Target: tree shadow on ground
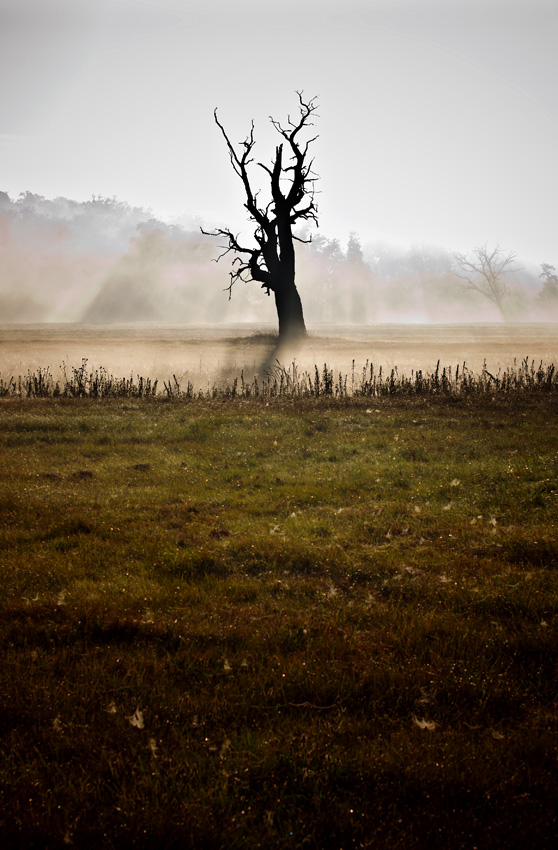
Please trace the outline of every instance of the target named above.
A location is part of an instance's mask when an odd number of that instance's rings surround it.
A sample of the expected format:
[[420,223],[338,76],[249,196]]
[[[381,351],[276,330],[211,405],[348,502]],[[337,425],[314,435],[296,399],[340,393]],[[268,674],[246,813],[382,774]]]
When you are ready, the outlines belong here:
[[279,339],[278,334],[269,332],[257,332],[247,336],[231,338],[227,340],[228,345],[225,365],[219,371],[217,382],[230,382],[242,372],[246,380],[251,380],[255,377],[260,381],[270,376],[276,368],[284,367],[288,368],[297,357],[305,344],[305,338],[285,341]]

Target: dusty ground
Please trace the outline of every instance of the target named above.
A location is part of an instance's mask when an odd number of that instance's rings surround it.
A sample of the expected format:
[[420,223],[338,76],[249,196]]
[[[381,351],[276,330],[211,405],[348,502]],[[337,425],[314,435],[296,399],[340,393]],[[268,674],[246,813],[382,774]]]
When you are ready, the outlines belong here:
[[[83,358],[87,358],[89,368],[104,367],[115,375],[137,374],[162,379],[174,374],[182,381],[188,378],[197,387],[244,371],[247,377],[252,377],[266,359],[274,359],[273,346],[268,335],[274,328],[246,324],[206,326],[114,325],[43,324],[39,325],[0,325],[0,375],[4,377],[21,374],[48,366],[57,377],[63,362],[70,368],[80,365]],[[281,358],[287,366],[294,359],[302,370],[326,363],[337,371],[349,374],[353,359],[358,371],[369,361],[388,370],[394,367],[407,374],[414,369],[433,370],[438,360],[444,365],[466,364],[470,369],[479,370],[486,359],[489,370],[495,371],[525,357],[546,363],[558,362],[558,324],[474,324],[434,325],[386,324],[369,326],[341,327],[326,325],[310,328],[310,336],[303,349],[284,353]]]

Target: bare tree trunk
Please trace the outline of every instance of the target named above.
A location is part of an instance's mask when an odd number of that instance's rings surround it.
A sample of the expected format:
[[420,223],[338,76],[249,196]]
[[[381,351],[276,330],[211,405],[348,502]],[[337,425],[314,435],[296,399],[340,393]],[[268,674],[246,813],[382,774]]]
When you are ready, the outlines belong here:
[[506,322],[508,321],[507,311],[505,310],[502,298],[497,294],[494,299],[494,303],[495,303],[498,310],[503,321]]
[[301,300],[294,281],[283,281],[275,289],[274,293],[279,325],[279,342],[299,340],[306,336],[306,331]]

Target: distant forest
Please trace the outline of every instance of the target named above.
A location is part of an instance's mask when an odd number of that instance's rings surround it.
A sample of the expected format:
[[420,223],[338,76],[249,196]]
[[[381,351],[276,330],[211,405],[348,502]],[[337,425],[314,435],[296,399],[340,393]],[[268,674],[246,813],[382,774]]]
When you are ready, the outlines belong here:
[[[274,306],[255,282],[235,286],[229,303],[227,291],[230,265],[225,258],[216,264],[219,240],[202,235],[193,222],[189,228],[157,220],[149,210],[131,206],[113,198],[93,197],[86,203],[59,197],[51,201],[27,191],[14,200],[5,192],[0,192],[0,322],[170,322],[174,323],[253,322],[276,324]],[[453,254],[444,248],[416,245],[404,250],[385,243],[362,243],[355,233],[345,245],[316,231],[310,244],[297,243],[297,282],[308,323],[360,324],[391,322],[500,321],[494,306],[479,294],[459,287],[453,273]],[[508,278],[507,312],[510,320],[558,320],[558,298],[542,297],[541,267],[519,261],[520,270]]]

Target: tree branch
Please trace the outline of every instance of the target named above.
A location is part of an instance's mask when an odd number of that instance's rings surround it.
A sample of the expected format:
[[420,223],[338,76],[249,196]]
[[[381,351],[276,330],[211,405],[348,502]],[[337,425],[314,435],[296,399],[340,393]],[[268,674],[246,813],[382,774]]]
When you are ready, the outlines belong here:
[[504,279],[504,275],[517,272],[520,268],[514,266],[516,256],[515,252],[504,253],[498,243],[492,251],[488,249],[487,242],[474,248],[471,256],[464,254],[453,252],[454,264],[453,273],[454,277],[462,281],[461,288],[478,292],[482,294],[495,304],[504,316],[503,300],[505,296],[509,294],[509,289]]
[[[268,176],[271,200],[263,207],[258,204],[259,191],[253,191],[248,168],[255,161],[252,155],[255,144],[253,120],[247,137],[235,147],[214,110],[214,119],[226,143],[233,171],[242,181],[246,200],[244,206],[256,226],[253,235],[257,248],[248,248],[240,244],[237,236],[227,229],[218,228],[213,231],[201,231],[207,235],[225,237],[226,245],[219,246],[222,250],[216,262],[231,252],[236,254],[230,275],[229,298],[235,281],[252,279],[260,282],[268,294],[276,290],[281,276],[289,269],[294,277],[294,254],[293,239],[303,242],[311,241],[292,236],[292,227],[298,220],[309,220],[318,223],[314,184],[318,178],[312,170],[313,160],[307,161],[309,147],[318,137],[314,136],[301,145],[298,137],[302,130],[313,125],[311,119],[317,109],[316,98],[305,101],[302,92],[297,91],[299,106],[299,118],[293,121],[288,115],[288,126],[284,128],[280,122],[270,116],[270,121],[284,141],[276,147],[275,157],[270,166],[260,162],[257,163]],[[289,157],[290,165],[284,166],[284,149]],[[283,188],[288,180],[287,191]]]

